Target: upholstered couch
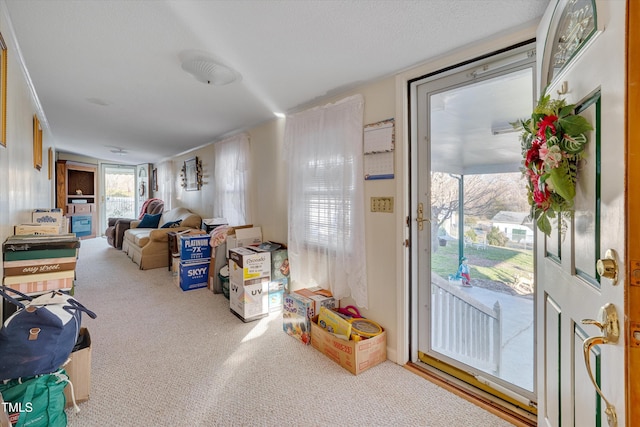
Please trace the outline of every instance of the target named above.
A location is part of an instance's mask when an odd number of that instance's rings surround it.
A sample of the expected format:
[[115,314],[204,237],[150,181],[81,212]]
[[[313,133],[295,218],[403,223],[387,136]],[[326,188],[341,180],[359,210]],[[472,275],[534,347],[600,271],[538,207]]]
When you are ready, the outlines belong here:
[[[201,217],[185,208],[179,207],[162,213],[157,228],[139,228],[140,221],[132,221],[129,229],[125,231],[122,250],[143,270],[163,267],[167,268],[169,264],[168,233],[185,230],[191,228],[200,228],[201,224]],[[164,226],[174,223],[172,227],[161,228]],[[180,224],[175,224],[177,220]]]
[[[129,218],[116,217],[112,218],[108,218],[108,227],[105,231],[105,235],[109,244],[118,249],[122,249],[124,234],[126,230],[130,228],[132,222],[142,218]],[[146,213],[151,214],[155,214],[162,213],[164,209],[164,202],[159,199],[149,199],[142,208],[141,217]]]

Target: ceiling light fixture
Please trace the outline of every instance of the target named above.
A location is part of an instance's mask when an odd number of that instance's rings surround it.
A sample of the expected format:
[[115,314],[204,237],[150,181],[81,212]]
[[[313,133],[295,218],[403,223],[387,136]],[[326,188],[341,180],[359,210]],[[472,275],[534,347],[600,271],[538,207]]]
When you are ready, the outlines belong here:
[[208,84],[218,86],[226,85],[232,83],[237,80],[239,75],[234,70],[211,59],[203,56],[196,56],[184,60],[182,63],[182,69],[189,73],[199,81]]
[[111,150],[109,150],[113,153],[120,156],[124,156],[128,154],[129,153],[125,150],[121,148],[116,148]]

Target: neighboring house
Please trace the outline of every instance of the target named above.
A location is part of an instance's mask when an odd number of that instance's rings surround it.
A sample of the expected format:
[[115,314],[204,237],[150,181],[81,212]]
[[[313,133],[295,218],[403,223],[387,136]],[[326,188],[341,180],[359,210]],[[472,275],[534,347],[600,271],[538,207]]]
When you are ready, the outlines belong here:
[[529,217],[529,213],[527,212],[499,211],[492,219],[492,226],[497,228],[508,237],[511,241],[518,242],[524,241],[528,243],[533,242],[534,233],[533,224]]

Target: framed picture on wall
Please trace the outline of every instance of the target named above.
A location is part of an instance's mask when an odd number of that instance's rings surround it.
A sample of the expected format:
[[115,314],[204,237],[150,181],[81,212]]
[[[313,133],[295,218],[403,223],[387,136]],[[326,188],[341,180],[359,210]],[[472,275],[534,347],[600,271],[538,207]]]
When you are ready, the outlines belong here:
[[200,164],[197,157],[195,157],[185,161],[182,170],[183,186],[186,191],[196,191],[200,189],[201,179]]
[[42,140],[42,131],[41,126],[39,120],[35,114],[33,117],[33,146],[34,164],[34,168],[40,171],[43,165]]
[[153,191],[158,191],[158,183],[157,172],[157,168],[153,168],[152,175],[152,187]]

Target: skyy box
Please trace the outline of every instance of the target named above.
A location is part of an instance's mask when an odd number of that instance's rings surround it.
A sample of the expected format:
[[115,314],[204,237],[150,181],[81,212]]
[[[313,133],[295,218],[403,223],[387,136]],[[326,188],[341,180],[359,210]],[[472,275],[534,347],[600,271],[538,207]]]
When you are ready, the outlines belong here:
[[209,261],[208,260],[201,262],[184,262],[180,261],[177,269],[177,273],[174,277],[174,283],[184,291],[207,287],[209,265]]

